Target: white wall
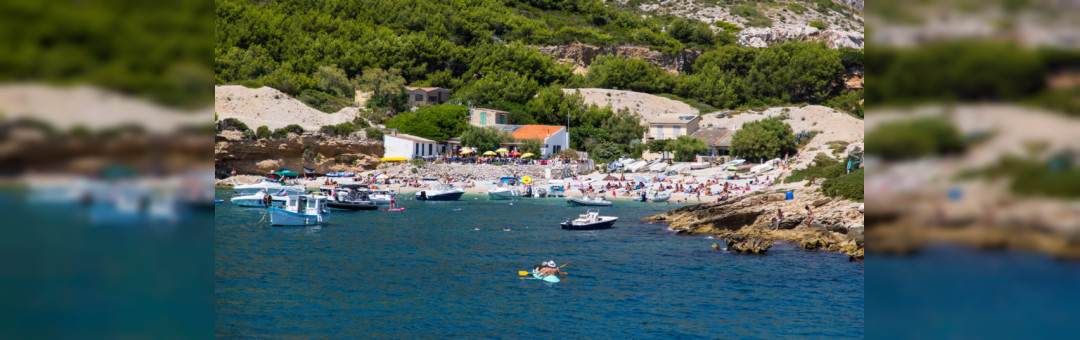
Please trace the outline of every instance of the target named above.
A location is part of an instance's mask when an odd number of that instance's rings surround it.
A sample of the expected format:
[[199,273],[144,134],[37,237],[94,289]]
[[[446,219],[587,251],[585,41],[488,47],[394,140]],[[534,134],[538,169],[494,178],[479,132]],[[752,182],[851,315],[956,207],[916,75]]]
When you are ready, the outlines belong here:
[[394,137],[393,135],[387,134],[383,136],[383,158],[398,157],[404,157],[409,159],[413,159],[413,141],[406,139]]
[[566,129],[564,128],[545,139],[544,143],[547,147],[542,148],[542,157],[549,156],[553,154],[556,145],[560,146],[560,150],[564,150],[568,148],[567,142],[567,138]]

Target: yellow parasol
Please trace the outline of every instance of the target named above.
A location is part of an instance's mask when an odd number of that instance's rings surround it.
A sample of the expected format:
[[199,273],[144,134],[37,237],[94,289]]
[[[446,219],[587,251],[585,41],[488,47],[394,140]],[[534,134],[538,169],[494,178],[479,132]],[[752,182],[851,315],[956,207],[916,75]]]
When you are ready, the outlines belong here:
[[530,176],[524,176],[523,178],[522,176],[521,182],[525,184],[529,184],[533,181],[532,180]]
[[505,148],[500,148],[496,150],[495,151],[495,152],[500,153],[507,153],[510,151]]
[[534,156],[534,154],[532,153],[526,153],[521,155],[522,158],[526,158]]
[[497,154],[493,151],[487,151],[482,154],[486,156],[492,156]]
[[463,154],[468,154],[473,152],[473,150],[466,148],[464,148],[458,153]]

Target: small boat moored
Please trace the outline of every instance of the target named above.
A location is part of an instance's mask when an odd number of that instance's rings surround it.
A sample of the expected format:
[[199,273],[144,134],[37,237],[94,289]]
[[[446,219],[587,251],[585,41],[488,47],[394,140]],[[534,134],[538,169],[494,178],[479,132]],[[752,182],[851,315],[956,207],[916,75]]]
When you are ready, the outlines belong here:
[[330,213],[327,203],[327,197],[320,195],[297,195],[292,196],[288,196],[288,200],[285,206],[281,207],[273,207],[269,208],[269,212],[271,225],[280,226],[306,226],[323,224],[328,222],[330,217]]
[[618,217],[612,216],[600,216],[598,210],[593,210],[589,209],[586,214],[579,215],[578,219],[570,220],[570,219],[560,224],[562,229],[573,230],[589,230],[606,229],[611,228],[614,223],[618,220]]
[[520,198],[522,195],[519,190],[500,186],[492,189],[488,190],[489,198],[493,200],[503,200]]
[[586,206],[608,206],[612,205],[612,202],[607,200],[602,197],[593,197],[586,195],[581,197],[574,197],[570,196],[566,197],[566,202],[570,204]]
[[451,184],[441,184],[431,189],[423,190],[415,194],[416,200],[443,201],[454,201],[459,200],[464,193],[464,190],[456,188]]

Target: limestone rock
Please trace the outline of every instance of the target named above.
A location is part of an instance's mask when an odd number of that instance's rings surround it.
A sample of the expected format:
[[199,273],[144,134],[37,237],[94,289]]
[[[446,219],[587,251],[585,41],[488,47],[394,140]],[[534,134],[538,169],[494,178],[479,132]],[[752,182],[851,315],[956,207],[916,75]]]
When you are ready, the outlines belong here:
[[801,25],[778,25],[773,27],[759,28],[746,28],[737,34],[737,44],[741,46],[762,48],[790,41],[824,41],[829,48],[838,49],[844,47],[849,47],[862,50],[864,43],[864,37],[862,33],[849,31],[828,29],[822,30],[812,27]]

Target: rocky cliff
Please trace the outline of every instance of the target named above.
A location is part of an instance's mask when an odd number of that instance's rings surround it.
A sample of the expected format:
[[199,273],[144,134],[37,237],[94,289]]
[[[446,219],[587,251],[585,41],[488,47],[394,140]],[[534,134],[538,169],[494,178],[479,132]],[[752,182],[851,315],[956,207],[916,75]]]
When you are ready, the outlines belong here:
[[597,56],[608,54],[622,57],[643,59],[672,73],[687,72],[701,52],[693,50],[684,50],[673,55],[669,55],[640,46],[622,46],[600,47],[577,43],[579,44],[537,47],[540,53],[557,58],[559,62],[571,64],[575,66],[574,72],[580,74],[585,72]]
[[830,48],[836,49],[844,47],[863,49],[864,43],[864,36],[862,32],[830,29],[821,30],[813,27],[797,25],[778,25],[773,27],[761,28],[747,28],[737,34],[737,45],[762,48],[790,41],[823,41]]
[[283,169],[301,171],[303,167],[312,168],[319,173],[343,171],[359,172],[377,167],[384,150],[382,142],[361,137],[328,137],[315,134],[291,135],[287,138],[254,140],[240,138],[239,134],[232,131],[227,131],[217,136],[215,148],[215,158],[216,170],[220,176],[228,175],[233,169],[242,174],[262,174]]

